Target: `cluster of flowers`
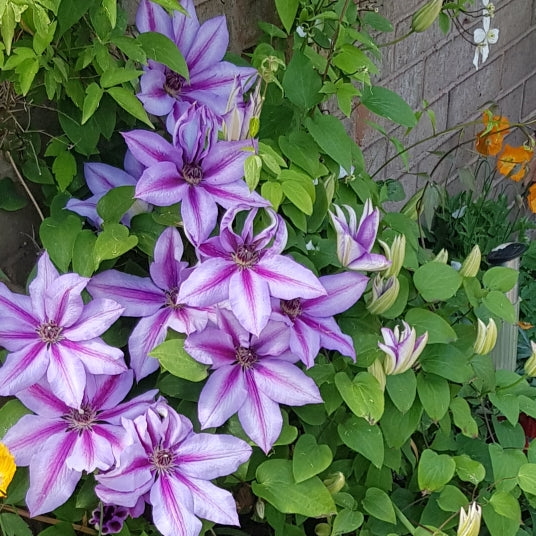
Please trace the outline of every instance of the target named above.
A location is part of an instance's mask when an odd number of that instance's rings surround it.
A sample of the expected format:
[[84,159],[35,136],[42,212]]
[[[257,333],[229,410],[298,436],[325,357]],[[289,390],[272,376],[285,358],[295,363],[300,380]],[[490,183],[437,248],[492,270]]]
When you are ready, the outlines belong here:
[[[221,426],[236,412],[246,435],[265,452],[269,451],[282,430],[281,404],[296,406],[323,402],[317,386],[296,363],[311,367],[322,346],[356,360],[352,339],[341,331],[333,317],[359,301],[367,286],[368,277],[359,272],[388,270],[393,264],[382,255],[372,252],[379,224],[379,213],[367,202],[360,223],[349,207],[349,224],[338,206],[332,218],[337,232],[339,259],[349,271],[320,277],[282,253],[288,240],[285,222],[243,180],[245,160],[257,147],[250,134],[250,121],[259,111],[256,71],[222,61],[229,40],[223,16],[199,24],[192,0],[182,2],[189,15],[176,12],[171,18],[160,6],[142,0],[137,17],[138,30],[162,33],[174,41],[186,60],[190,75],[188,80],[160,64],[151,61],[142,77],[140,99],[149,113],[164,117],[169,136],[138,130],[123,134],[128,148],[124,171],[102,163],[87,164],[84,172],[93,195],[89,200],[71,200],[66,207],[84,216],[97,227],[102,223],[95,208],[100,198],[112,188],[125,185],[135,186],[136,203],[122,221],[128,225],[131,217],[154,206],[180,205],[184,234],[197,255],[197,264],[191,267],[183,260],[184,244],[177,228],[167,228],[157,240],[148,278],[109,270],[88,279],[73,273],[60,275],[45,251],[27,296],[16,294],[0,283],[0,344],[10,352],[0,370],[0,395],[16,395],[34,414],[24,416],[2,439],[20,465],[30,467],[30,486],[26,500],[32,516],[55,509],[71,496],[84,472],[96,474],[96,493],[104,505],[92,518],[105,534],[119,531],[126,516],[139,517],[150,503],[153,521],[162,535],[197,535],[201,529],[199,517],[223,524],[239,524],[232,495],[209,481],[231,473],[250,458],[251,447],[240,439],[224,434],[194,433],[192,424],[152,390],[125,400],[134,382],[159,369],[159,362],[148,354],[165,339],[169,328],[186,336],[184,348],[195,359],[213,370],[199,396],[198,417],[202,429]],[[426,343],[426,334],[418,338],[407,324],[402,334],[384,328],[385,374],[401,373],[414,364]],[[128,367],[122,351],[105,343],[100,336],[122,315],[140,318],[128,341]],[[87,291],[93,299],[85,303],[81,292]],[[218,222],[218,205],[226,211]],[[250,90],[252,95],[246,103],[243,95]]]
[[[507,143],[503,146],[504,139],[510,132],[510,124],[507,118],[499,115],[494,115],[488,109],[483,115],[484,129],[476,135],[476,150],[484,156],[497,156],[496,168],[499,173],[517,182],[525,178],[528,172],[528,167],[534,155],[535,142],[531,136],[528,143],[518,146],[512,146]],[[536,213],[536,184],[532,184],[528,190],[528,206],[533,213]]]
[[495,10],[494,4],[489,1],[491,0],[482,0],[484,8],[482,14],[482,21],[483,27],[474,30],[474,42],[476,46],[473,62],[476,69],[478,69],[479,63],[480,56],[483,64],[487,59],[489,55],[489,45],[498,43],[499,31],[497,28],[491,28],[491,20],[494,16]]

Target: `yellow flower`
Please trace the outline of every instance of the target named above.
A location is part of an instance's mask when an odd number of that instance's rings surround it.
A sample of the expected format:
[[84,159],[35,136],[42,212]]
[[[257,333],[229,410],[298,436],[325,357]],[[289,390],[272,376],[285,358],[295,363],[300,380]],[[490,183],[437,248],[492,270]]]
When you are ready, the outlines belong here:
[[504,137],[506,135],[510,132],[509,127],[509,122],[507,118],[502,116],[493,116],[489,110],[483,113],[483,122],[485,126],[485,129],[477,134],[476,143],[476,148],[479,153],[485,156],[493,156],[498,154],[501,150]]
[[13,456],[7,447],[2,443],[0,443],[0,498],[5,498],[7,495],[7,489],[14,475],[16,468],[15,460]]
[[460,518],[457,532],[457,536],[476,536],[479,534],[481,521],[481,508],[476,502],[472,502],[469,506],[467,514],[463,508],[460,509]]
[[497,161],[497,169],[502,175],[507,176],[518,183],[525,176],[527,165],[533,157],[534,149],[530,149],[525,146],[513,147],[508,144],[506,144],[503,151]]

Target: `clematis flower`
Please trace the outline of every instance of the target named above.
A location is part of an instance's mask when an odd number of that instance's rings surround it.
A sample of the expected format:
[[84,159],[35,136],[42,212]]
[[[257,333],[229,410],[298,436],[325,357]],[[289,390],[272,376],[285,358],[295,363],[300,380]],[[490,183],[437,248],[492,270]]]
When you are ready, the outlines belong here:
[[88,290],[93,297],[98,298],[109,297],[121,304],[125,309],[123,315],[141,318],[129,337],[130,367],[134,370],[138,381],[159,368],[158,360],[149,356],[149,352],[165,340],[168,328],[180,333],[189,334],[197,330],[201,330],[207,325],[207,311],[185,305],[177,300],[178,290],[191,272],[186,262],[182,261],[183,247],[179,232],[173,227],[166,228],[156,242],[153,262],[150,267],[151,277],[142,277],[124,273],[116,270],[109,270],[94,276],[88,286]]
[[504,138],[510,131],[508,118],[498,115],[494,115],[488,110],[483,113],[484,130],[478,133],[476,139],[476,150],[481,154],[485,156],[493,156],[498,154],[501,150]]
[[330,214],[337,236],[337,254],[341,265],[351,270],[381,271],[390,266],[390,262],[383,255],[371,253],[377,233],[379,224],[379,209],[373,209],[371,201],[367,200],[364,206],[362,216],[358,226],[355,212],[350,206],[344,205],[349,215],[349,221],[339,206],[334,205],[336,216],[330,210]]
[[214,116],[206,106],[191,106],[185,114],[177,122],[173,137],[173,145],[157,134],[141,130],[133,131],[123,135],[132,154],[146,167],[137,184],[135,196],[149,203],[159,206],[167,206],[181,202],[181,213],[186,234],[196,246],[207,238],[217,224],[218,204],[227,209],[243,203],[258,206],[267,204],[257,193],[251,193],[243,178],[245,161],[255,146],[253,140],[229,142],[217,140],[217,130]]
[[82,400],[87,373],[116,375],[126,370],[122,352],[118,349],[105,344],[99,336],[111,326],[123,312],[123,308],[114,301],[104,298],[84,304],[81,293],[90,280],[73,273],[60,275],[45,252],[38,261],[37,275],[28,288],[30,296],[14,294],[0,282],[0,344],[10,352],[5,362],[0,368],[0,396],[13,395],[39,381],[46,376],[54,392],[68,405],[78,409]]
[[210,107],[219,117],[225,113],[228,98],[237,80],[245,91],[251,84],[258,73],[255,69],[247,67],[239,67],[222,60],[229,44],[229,36],[224,15],[207,21],[200,25],[192,0],[182,0],[181,4],[188,11],[187,16],[175,10],[171,19],[162,7],[146,0],[141,0],[135,21],[140,32],[159,32],[173,41],[184,58],[189,72],[189,80],[164,65],[151,60],[140,80],[141,91],[138,96],[147,111],[158,116],[169,116],[168,130],[172,131],[173,118],[179,117],[184,110],[184,103],[199,103]]
[[327,291],[326,295],[311,299],[273,300],[273,319],[284,322],[289,326],[290,340],[290,350],[310,369],[321,347],[338,351],[343,355],[348,356],[355,360],[355,351],[351,337],[342,333],[333,316],[346,310],[360,299],[366,287],[368,280],[367,276],[357,273],[347,272],[320,277],[320,281]]
[[392,330],[388,328],[382,328],[381,331],[384,339],[384,343],[379,342],[378,345],[385,353],[384,366],[385,374],[389,375],[400,374],[406,371],[412,367],[424,349],[428,340],[428,332],[426,332],[418,338],[416,336],[416,331],[403,321],[404,330],[401,334],[399,326],[397,326]]
[[16,470],[15,460],[13,455],[5,444],[0,443],[0,498],[5,498],[7,495],[7,489],[12,480]]
[[[81,200],[74,198],[69,199],[65,208],[82,216],[87,218],[95,228],[99,228],[103,221],[97,212],[97,205],[101,198],[112,189],[123,186],[135,186],[143,170],[137,161],[131,162],[134,160],[128,151],[125,160],[125,167],[128,167],[131,173],[104,163],[86,163],[84,167],[84,173],[87,185],[93,195],[85,200]],[[150,205],[138,198],[120,221],[125,225],[129,227],[131,218],[138,214],[151,211]]]
[[372,285],[371,298],[367,306],[368,311],[373,314],[378,315],[385,313],[393,306],[400,292],[400,283],[397,277],[394,275],[388,278],[384,278],[378,274],[373,280]]
[[476,69],[478,69],[480,55],[483,64],[487,59],[489,54],[489,45],[497,43],[499,35],[499,30],[495,28],[490,28],[490,22],[491,18],[485,8],[483,19],[483,28],[477,28],[474,32],[474,42],[476,46],[473,62]]
[[128,443],[127,433],[121,424],[121,419],[132,419],[143,413],[154,401],[156,390],[149,391],[127,402],[120,403],[129,392],[133,381],[132,370],[115,376],[89,376],[81,405],[77,408],[69,407],[44,380],[17,394],[18,398],[36,415],[24,415],[7,433],[3,439],[13,453],[19,466],[30,466],[30,483],[26,501],[32,516],[51,511],[65,502],[72,494],[84,471],[105,470],[113,466]]
[[197,516],[226,525],[239,525],[235,502],[231,493],[213,485],[209,480],[235,472],[250,457],[251,448],[246,442],[229,435],[199,434],[193,432],[192,423],[185,417],[178,414],[166,404],[160,403],[132,421],[123,421],[130,435],[131,444],[121,453],[118,467],[95,477],[99,483],[95,489],[98,497],[104,502],[133,508],[140,500],[151,503],[153,521],[159,531],[165,536],[198,536],[202,525]]
[[246,218],[240,236],[233,231],[233,223],[238,212],[243,211],[246,207],[237,207],[226,212],[221,221],[220,228],[220,235],[209,239],[198,248],[200,253],[205,259],[196,267],[191,275],[183,284],[179,292],[178,302],[199,307],[204,307],[228,300],[231,309],[243,327],[258,336],[268,322],[272,311],[270,297],[286,300],[291,300],[297,297],[307,299],[325,295],[326,291],[313,273],[289,257],[280,255],[287,241],[287,231],[283,220],[271,209],[266,209],[270,218],[270,224],[256,235],[253,234],[253,222],[258,210],[253,207]]
[[118,533],[122,530],[123,524],[129,514],[129,509],[121,506],[109,505],[103,505],[101,514],[101,508],[98,508],[93,511],[89,523],[92,525],[104,535]]
[[497,159],[497,169],[502,175],[507,176],[511,179],[517,182],[524,178],[527,171],[527,166],[533,158],[534,152],[534,148],[529,148],[523,145],[518,147],[513,147],[508,144],[506,144],[502,152]]
[[251,94],[247,103],[244,102],[243,92],[240,84],[236,82],[229,98],[226,111],[223,116],[222,129],[224,138],[228,141],[237,141],[255,137],[259,129],[259,121],[263,100],[260,94],[261,83],[259,78]]
[[268,452],[281,433],[282,417],[278,404],[298,406],[323,402],[315,382],[293,364],[298,358],[288,350],[289,332],[285,324],[281,322],[270,321],[258,337],[245,330],[230,311],[218,310],[217,327],[209,326],[202,332],[189,336],[184,345],[185,350],[195,359],[203,363],[211,363],[213,370],[200,394],[198,406],[198,417],[202,428],[218,427],[236,412],[245,432],[264,452]]

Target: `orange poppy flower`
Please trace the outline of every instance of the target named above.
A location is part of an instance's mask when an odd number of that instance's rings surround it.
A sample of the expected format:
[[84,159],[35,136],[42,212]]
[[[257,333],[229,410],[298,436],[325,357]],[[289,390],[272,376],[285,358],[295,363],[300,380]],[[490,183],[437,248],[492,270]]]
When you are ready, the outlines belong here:
[[528,193],[528,197],[527,199],[529,208],[531,212],[536,213],[536,183],[530,186]]
[[533,157],[534,149],[530,149],[525,146],[513,147],[508,144],[506,144],[503,151],[497,161],[497,169],[502,175],[507,176],[518,183],[525,175],[527,165]]
[[509,122],[507,118],[502,116],[492,116],[490,111],[486,111],[483,115],[483,122],[485,126],[485,129],[477,134],[476,141],[476,150],[481,154],[485,156],[493,156],[498,154],[502,147],[504,137],[510,132],[509,127]]
[[7,494],[7,488],[11,481],[14,475],[16,468],[15,461],[13,456],[7,447],[2,443],[0,443],[0,498],[5,498]]

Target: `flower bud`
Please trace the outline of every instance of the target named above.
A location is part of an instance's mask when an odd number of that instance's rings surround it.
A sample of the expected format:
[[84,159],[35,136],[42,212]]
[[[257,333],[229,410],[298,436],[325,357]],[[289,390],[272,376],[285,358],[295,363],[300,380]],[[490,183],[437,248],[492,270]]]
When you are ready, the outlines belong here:
[[265,516],[265,504],[263,500],[262,499],[258,499],[255,504],[255,512],[259,518],[259,519],[264,520]]
[[478,327],[477,330],[477,337],[474,344],[473,350],[475,354],[484,355],[489,353],[495,346],[497,338],[497,327],[494,320],[490,317],[487,327],[483,321],[477,318]]
[[386,375],[402,374],[411,368],[415,363],[427,344],[428,338],[428,331],[417,338],[415,328],[411,328],[404,320],[403,323],[404,330],[401,333],[398,325],[392,330],[388,328],[382,328],[381,330],[384,342],[378,342],[379,348],[385,352],[385,357],[383,365],[384,369]]
[[372,298],[367,307],[368,311],[372,314],[379,315],[389,310],[395,302],[399,294],[400,286],[398,279],[394,276],[385,279],[378,275],[374,279],[372,285]]
[[376,359],[368,368],[368,372],[376,378],[380,384],[382,390],[385,390],[386,382],[386,376],[384,368],[382,363],[380,359]]
[[406,239],[405,235],[397,235],[393,241],[391,248],[384,241],[378,240],[385,253],[386,258],[391,261],[391,265],[386,269],[383,275],[386,279],[392,276],[398,276],[403,265],[405,257],[406,243]]
[[525,361],[524,368],[525,374],[530,377],[536,377],[536,343],[533,341],[531,341],[531,354],[529,358]]
[[16,468],[15,460],[14,457],[9,450],[6,445],[0,442],[0,498],[5,498],[7,495],[7,489],[14,475]]
[[481,252],[479,246],[475,245],[468,256],[464,261],[460,270],[460,274],[464,277],[474,277],[477,275],[480,268],[481,260]]
[[411,28],[413,32],[423,32],[431,26],[440,14],[443,2],[442,0],[429,0],[426,4],[419,9],[412,17]]
[[331,527],[328,523],[320,523],[315,526],[315,535],[318,536],[330,536],[332,532]]
[[467,514],[463,508],[460,509],[460,518],[457,532],[457,536],[478,536],[480,530],[481,518],[481,508],[476,502],[472,502],[469,506]]
[[433,262],[439,262],[445,264],[448,262],[448,251],[444,248],[438,252],[438,253],[432,261]]
[[329,475],[323,482],[332,496],[337,493],[344,487],[345,483],[345,475],[340,471]]

